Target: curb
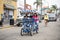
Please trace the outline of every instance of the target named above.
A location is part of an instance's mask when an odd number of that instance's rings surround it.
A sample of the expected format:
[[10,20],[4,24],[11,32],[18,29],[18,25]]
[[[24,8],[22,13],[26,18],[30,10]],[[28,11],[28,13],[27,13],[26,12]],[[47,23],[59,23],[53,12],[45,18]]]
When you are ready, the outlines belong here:
[[4,26],[6,27],[1,27],[0,29],[11,28],[11,26]]

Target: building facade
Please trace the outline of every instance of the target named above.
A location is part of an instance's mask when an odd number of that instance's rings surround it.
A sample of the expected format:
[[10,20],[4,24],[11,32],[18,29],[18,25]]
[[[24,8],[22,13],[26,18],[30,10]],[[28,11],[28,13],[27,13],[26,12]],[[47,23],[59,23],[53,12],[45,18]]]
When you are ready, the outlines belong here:
[[[16,20],[17,16],[16,17],[17,13],[17,0],[0,0],[0,15],[3,16],[4,20],[5,19],[15,18],[13,19]],[[1,20],[1,16],[0,18]]]

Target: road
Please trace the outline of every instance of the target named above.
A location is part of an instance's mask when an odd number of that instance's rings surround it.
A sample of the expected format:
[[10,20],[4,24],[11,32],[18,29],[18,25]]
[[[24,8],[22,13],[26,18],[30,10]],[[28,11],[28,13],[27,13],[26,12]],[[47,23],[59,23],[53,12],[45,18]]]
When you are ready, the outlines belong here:
[[33,36],[26,35],[22,36],[20,34],[21,27],[14,27],[2,29],[0,29],[0,40],[60,40],[60,21],[56,21],[58,22],[50,22],[48,23],[48,27],[46,27],[44,26],[44,22],[40,23],[39,26],[39,33],[38,34],[34,34]]

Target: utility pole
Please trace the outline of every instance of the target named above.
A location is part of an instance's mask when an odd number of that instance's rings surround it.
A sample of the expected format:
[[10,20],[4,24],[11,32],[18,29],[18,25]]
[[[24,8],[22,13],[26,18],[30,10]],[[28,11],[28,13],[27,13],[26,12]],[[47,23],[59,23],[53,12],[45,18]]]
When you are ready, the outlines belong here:
[[42,0],[40,0],[41,5],[40,3],[41,10],[41,13],[40,18],[42,21]]
[[24,9],[26,12],[26,0],[24,0]]
[[38,0],[40,3],[40,9],[41,7],[40,12],[41,13],[39,17],[41,18],[39,18],[40,20],[39,21],[43,20],[42,19],[42,0]]
[[42,0],[41,1],[41,16],[42,14]]

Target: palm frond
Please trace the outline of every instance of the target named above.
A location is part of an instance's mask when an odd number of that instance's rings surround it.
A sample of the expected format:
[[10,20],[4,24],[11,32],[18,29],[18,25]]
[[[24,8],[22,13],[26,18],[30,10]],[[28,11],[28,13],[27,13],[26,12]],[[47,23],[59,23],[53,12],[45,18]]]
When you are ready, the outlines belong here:
[[34,5],[38,3],[36,2],[33,3]]

